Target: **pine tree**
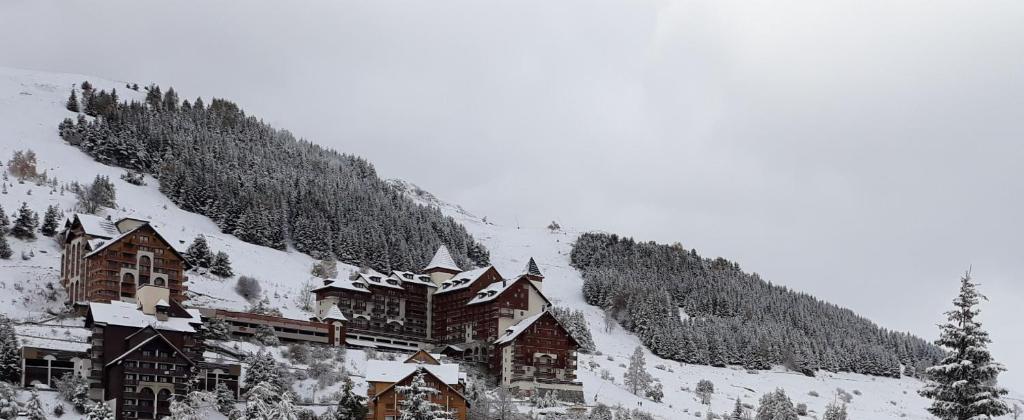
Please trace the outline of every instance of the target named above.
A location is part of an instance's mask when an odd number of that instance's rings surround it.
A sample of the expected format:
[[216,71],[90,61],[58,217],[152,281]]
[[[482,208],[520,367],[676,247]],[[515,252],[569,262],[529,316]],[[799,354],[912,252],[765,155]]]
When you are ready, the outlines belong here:
[[45,236],[52,237],[57,233],[60,219],[62,215],[58,207],[54,205],[49,205],[44,217],[42,225],[40,229],[41,233]]
[[26,403],[25,407],[26,417],[30,420],[47,420],[47,416],[39,399],[37,391],[33,389],[31,392],[30,400]]
[[834,402],[828,404],[823,415],[823,420],[847,420],[847,409],[845,404],[839,404]]
[[229,277],[233,276],[233,272],[228,254],[223,251],[218,251],[215,256],[210,267],[210,273],[222,277]]
[[0,315],[0,381],[5,381],[13,383],[20,382],[21,376],[21,363],[20,346],[11,320],[4,315]]
[[192,391],[187,393],[184,397],[176,396],[170,404],[170,416],[164,418],[164,420],[202,420],[209,416],[206,407],[210,406],[215,400],[215,396],[209,392],[197,391]]
[[268,381],[256,382],[246,394],[246,400],[244,409],[239,418],[243,418],[249,420],[278,420],[275,416],[275,410],[280,392],[279,388]]
[[342,395],[336,407],[330,420],[362,420],[366,418],[368,408],[365,402],[365,397],[357,395],[352,391],[353,385],[351,380],[346,379],[342,391]]
[[115,420],[115,416],[109,407],[105,402],[100,401],[93,404],[90,409],[86,417],[87,420]]
[[647,371],[645,358],[642,347],[637,346],[632,355],[627,370],[624,374],[624,383],[633,395],[642,395],[641,393],[647,390],[652,380],[651,376]]
[[24,201],[22,205],[19,209],[13,226],[10,231],[11,235],[17,238],[25,240],[31,240],[36,238],[35,232],[38,226],[38,216],[27,205]]
[[79,112],[80,109],[76,92],[74,88],[72,88],[70,95],[66,103],[66,110],[73,112]]
[[918,392],[923,396],[935,400],[928,411],[943,420],[977,420],[1000,416],[1009,413],[1009,406],[999,398],[1008,392],[996,384],[997,376],[1006,369],[999,363],[994,361],[987,347],[991,340],[976,318],[980,311],[977,307],[984,296],[979,293],[968,272],[962,277],[959,295],[953,301],[955,309],[946,312],[948,322],[940,326],[941,334],[936,344],[948,350],[947,356],[937,365],[926,370],[930,381]]
[[243,380],[242,385],[242,393],[247,394],[260,383],[266,383],[278,389],[285,389],[284,379],[276,362],[272,355],[264,348],[260,348],[255,355],[250,356],[247,360],[249,367]]
[[757,411],[756,420],[798,420],[798,415],[792,402],[781,388],[766,394],[760,399],[760,404]]
[[0,232],[0,259],[10,259],[13,254],[13,252],[8,242],[4,233]]
[[222,382],[219,382],[215,388],[215,394],[217,410],[222,414],[227,415],[233,411],[235,407],[235,394],[228,388],[226,384]]
[[744,420],[745,410],[740,399],[738,397],[735,402],[734,410],[732,412],[729,416],[724,418],[730,420]]
[[189,261],[190,263],[198,267],[205,268],[210,268],[213,260],[213,255],[204,236],[199,234],[194,240],[192,244],[186,249],[185,256]]
[[2,205],[0,205],[0,235],[4,235],[9,232],[10,224],[10,220],[7,215]]
[[611,409],[606,405],[600,403],[590,411],[589,420],[615,420]]
[[396,388],[401,397],[399,403],[401,416],[399,420],[433,420],[447,418],[447,414],[440,405],[433,402],[432,398],[440,392],[430,386],[425,382],[426,370],[420,366],[415,374],[410,384],[406,386],[397,386]]

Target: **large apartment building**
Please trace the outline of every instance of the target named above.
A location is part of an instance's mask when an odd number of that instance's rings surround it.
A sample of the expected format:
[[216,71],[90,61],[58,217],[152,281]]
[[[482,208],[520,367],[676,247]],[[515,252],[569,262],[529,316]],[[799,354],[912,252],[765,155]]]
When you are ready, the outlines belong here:
[[185,301],[187,260],[148,221],[131,218],[124,218],[114,221],[86,214],[76,214],[66,222],[60,237],[62,246],[61,271],[61,283],[67,291],[68,303],[83,308],[89,302],[134,301],[138,290],[143,286],[149,284],[167,288],[170,294],[169,299],[179,303]]
[[507,279],[491,266],[462,271],[443,245],[421,273],[395,272],[385,274],[370,270],[358,273],[350,279],[328,280],[313,292],[316,296],[318,317],[325,317],[331,311],[340,310],[347,319],[347,344],[396,350],[439,349],[467,361],[480,363],[502,376],[509,386],[528,394],[555,391],[565,400],[582,400],[582,386],[575,378],[577,343],[547,311],[551,304],[541,290],[545,278],[531,257],[522,274]]

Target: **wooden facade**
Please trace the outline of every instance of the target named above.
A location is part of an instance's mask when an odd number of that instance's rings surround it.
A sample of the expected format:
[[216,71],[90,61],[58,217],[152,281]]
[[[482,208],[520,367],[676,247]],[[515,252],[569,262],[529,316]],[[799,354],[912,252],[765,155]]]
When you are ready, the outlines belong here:
[[142,285],[152,284],[170,289],[170,298],[179,303],[185,300],[188,264],[180,253],[146,221],[125,218],[115,223],[87,215],[76,215],[66,223],[62,236],[61,283],[68,292],[69,304],[83,304],[89,302],[108,302],[116,300],[134,300],[137,289]]
[[452,413],[452,417],[457,420],[467,420],[469,404],[464,396],[460,385],[451,385],[447,384],[429,371],[424,369],[412,373],[397,382],[392,383],[386,382],[368,382],[368,403],[369,409],[366,419],[371,420],[397,420],[401,418],[401,402],[403,397],[398,391],[397,386],[408,386],[419,372],[423,372],[425,381],[428,387],[440,391],[430,400]]
[[545,312],[537,316],[527,319],[509,329],[507,335],[496,341],[490,364],[491,370],[497,373],[501,384],[522,394],[529,395],[556,392],[563,401],[579,401],[582,397],[582,386],[577,380],[576,376],[578,344],[550,312]]

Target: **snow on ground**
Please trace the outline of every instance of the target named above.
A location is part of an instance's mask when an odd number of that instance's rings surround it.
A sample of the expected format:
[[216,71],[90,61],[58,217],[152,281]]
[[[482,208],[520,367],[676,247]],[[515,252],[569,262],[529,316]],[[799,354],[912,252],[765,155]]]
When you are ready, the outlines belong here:
[[[928,402],[915,393],[922,383],[913,379],[874,378],[860,375],[820,373],[815,379],[784,371],[748,373],[742,370],[685,365],[648,355],[648,367],[664,385],[665,401],[660,404],[631,395],[621,386],[623,367],[639,340],[619,327],[605,333],[600,309],[586,305],[581,294],[582,278],[569,264],[571,245],[580,232],[567,228],[553,233],[541,225],[521,227],[486,222],[458,206],[444,202],[404,181],[393,181],[422,203],[436,206],[459,221],[490,250],[493,264],[507,277],[520,273],[532,256],[546,276],[543,289],[554,304],[583,310],[601,355],[580,355],[579,376],[584,385],[587,404],[601,403],[641,408],[665,419],[677,419],[707,411],[690,392],[700,379],[710,379],[717,388],[710,408],[718,413],[728,410],[736,397],[754,405],[761,394],[782,386],[795,402],[803,402],[819,416],[838,388],[860,391],[850,406],[852,419],[930,419],[924,409]],[[88,183],[98,174],[107,176],[116,184],[118,209],[106,212],[114,218],[129,216],[150,220],[176,246],[183,249],[199,234],[205,235],[212,249],[229,253],[236,275],[256,276],[272,305],[288,316],[305,320],[310,314],[300,309],[302,285],[312,279],[308,272],[314,260],[294,251],[280,251],[244,243],[220,232],[209,218],[179,209],[158,191],[155,179],[146,177],[147,186],[135,186],[120,180],[121,169],[100,164],[59,138],[56,127],[61,119],[75,116],[63,108],[72,85],[88,80],[99,89],[117,88],[122,99],[141,99],[143,94],[125,89],[123,83],[78,75],[34,72],[0,67],[0,160],[5,164],[15,150],[33,149],[37,155],[40,168],[63,184],[73,181]],[[65,296],[58,279],[59,251],[54,240],[43,237],[30,242],[8,238],[16,255],[10,260],[0,260],[0,312],[21,321],[54,323],[52,314],[60,311]],[[70,216],[75,198],[29,182],[21,184],[11,178],[7,194],[0,195],[0,204],[9,215],[24,202],[41,214],[49,204],[57,204]],[[191,305],[241,310],[249,304],[234,291],[235,280],[192,274],[188,286],[195,295]],[[366,360],[362,351],[350,350],[346,362],[360,393],[366,390],[361,376]],[[58,327],[22,325],[18,328],[23,340],[52,336],[51,327],[63,339],[65,333]],[[306,379],[295,386],[299,397],[315,399],[337,389],[315,390],[315,382]],[[340,276],[345,276],[356,267],[340,265]],[[601,379],[602,369],[607,369],[614,381]],[[78,337],[72,328],[65,328],[73,341]],[[35,255],[24,261],[22,253]]]

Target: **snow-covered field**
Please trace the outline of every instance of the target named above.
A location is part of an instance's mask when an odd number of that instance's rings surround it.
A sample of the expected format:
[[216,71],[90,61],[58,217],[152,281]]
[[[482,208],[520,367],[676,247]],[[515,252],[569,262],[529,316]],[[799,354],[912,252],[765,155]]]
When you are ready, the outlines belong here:
[[[709,409],[720,414],[732,408],[735,397],[752,404],[765,393],[781,386],[796,403],[806,403],[811,413],[821,413],[840,388],[855,394],[849,407],[851,419],[930,419],[924,408],[929,402],[915,393],[922,383],[913,379],[875,378],[861,375],[820,373],[815,379],[782,370],[752,374],[738,369],[685,365],[648,355],[649,371],[664,384],[665,400],[660,404],[631,395],[621,386],[623,367],[639,340],[619,327],[604,332],[601,311],[583,302],[580,274],[569,265],[568,253],[578,232],[568,228],[552,233],[542,226],[519,227],[486,222],[457,206],[426,196],[416,196],[426,204],[435,205],[464,224],[491,251],[492,263],[507,277],[521,272],[529,257],[534,257],[546,277],[543,290],[555,304],[583,310],[601,355],[581,355],[579,375],[585,386],[586,402],[640,408],[664,419],[688,418],[707,411],[692,392],[700,379],[712,380],[716,390]],[[124,83],[77,75],[46,73],[0,68],[0,159],[5,164],[15,150],[33,149],[38,156],[39,168],[62,183],[91,181],[97,174],[106,175],[116,184],[118,209],[107,212],[114,217],[129,216],[150,220],[177,246],[184,249],[195,236],[205,234],[212,249],[229,253],[236,275],[250,275],[258,278],[272,305],[281,309],[286,316],[304,319],[310,315],[300,309],[301,291],[313,262],[309,256],[251,245],[219,232],[213,222],[203,216],[180,210],[158,191],[156,180],[147,177],[147,186],[134,186],[119,179],[124,170],[102,165],[60,139],[55,128],[61,119],[74,115],[63,108],[71,86],[87,79],[100,89],[116,88],[123,99],[141,99],[141,93],[124,89]],[[9,238],[16,256],[9,260],[0,260],[0,312],[22,321],[51,321],[53,313],[59,312],[64,296],[58,284],[59,254],[55,242],[42,236],[32,243]],[[57,204],[70,215],[75,198],[28,182],[20,184],[12,178],[0,203],[9,215],[24,202],[41,214],[49,204]],[[234,290],[235,278],[223,279],[211,276],[190,275],[189,289],[197,294],[190,304],[239,310],[248,305]],[[34,336],[76,340],[76,332],[50,331],[45,327],[23,326],[18,329],[27,341]],[[350,351],[346,364],[362,393],[365,384],[358,375],[366,360],[361,351]],[[300,398],[316,399],[334,389],[320,390],[305,380],[296,386]],[[342,265],[338,267],[342,277],[355,267]],[[601,380],[601,371],[606,369],[614,380]],[[22,253],[35,255],[26,261],[20,258]],[[191,98],[203,92],[185,92]],[[44,398],[53,398],[53,393],[43,393]]]

